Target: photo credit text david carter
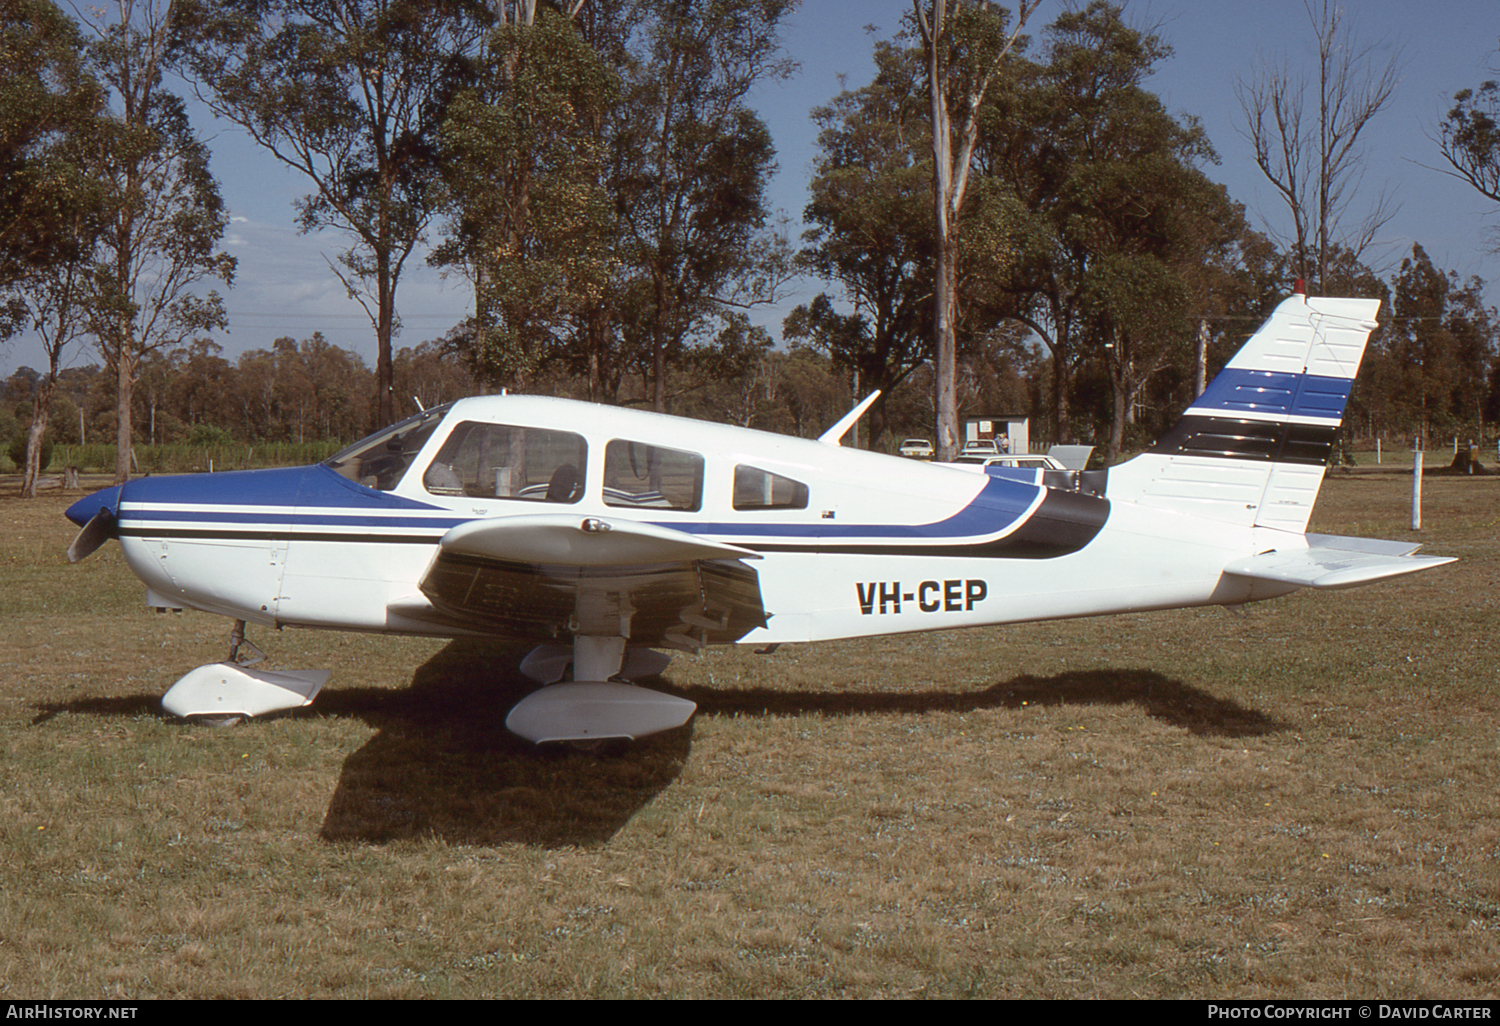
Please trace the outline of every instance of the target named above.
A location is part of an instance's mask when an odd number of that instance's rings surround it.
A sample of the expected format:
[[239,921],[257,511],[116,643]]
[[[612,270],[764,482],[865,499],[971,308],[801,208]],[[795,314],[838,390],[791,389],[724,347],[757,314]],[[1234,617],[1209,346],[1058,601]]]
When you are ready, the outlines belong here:
[[1423,1019],[1450,1020],[1456,1019],[1491,1020],[1493,1007],[1489,1002],[1451,1003],[1418,1001],[1395,1003],[1371,1002],[1336,1003],[1281,1003],[1273,1002],[1246,1004],[1208,1003],[1207,1018],[1240,1020],[1257,1019],[1284,1020],[1313,1019],[1388,1020]]

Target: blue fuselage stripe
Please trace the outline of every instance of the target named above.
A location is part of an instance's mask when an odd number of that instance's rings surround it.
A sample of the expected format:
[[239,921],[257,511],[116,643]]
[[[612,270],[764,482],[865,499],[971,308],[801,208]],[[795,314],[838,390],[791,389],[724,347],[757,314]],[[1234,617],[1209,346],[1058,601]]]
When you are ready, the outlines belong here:
[[[385,539],[400,531],[405,540],[437,539],[450,528],[472,520],[435,505],[426,505],[337,481],[326,481],[327,468],[315,467],[296,470],[139,479],[124,486],[118,518],[120,534],[155,537],[182,536],[362,541]],[[657,521],[662,526],[695,534],[753,539],[817,542],[848,540],[904,542],[992,539],[1018,527],[1043,491],[1037,484],[986,476],[980,493],[952,515],[934,522],[914,524],[840,523],[831,518],[791,523]],[[311,490],[315,512],[299,510],[298,494],[305,498]],[[236,511],[235,504],[252,508]]]

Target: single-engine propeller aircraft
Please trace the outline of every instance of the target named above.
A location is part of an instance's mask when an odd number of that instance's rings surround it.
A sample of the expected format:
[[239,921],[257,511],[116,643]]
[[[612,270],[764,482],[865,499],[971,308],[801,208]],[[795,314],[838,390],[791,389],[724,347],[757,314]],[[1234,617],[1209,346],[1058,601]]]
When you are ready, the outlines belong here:
[[245,654],[245,624],[446,637],[487,636],[537,642],[521,670],[545,685],[514,706],[506,725],[533,742],[633,738],[683,725],[694,703],[628,683],[663,670],[670,650],[693,652],[719,644],[776,644],[1269,599],[1301,588],[1338,589],[1438,566],[1450,559],[1413,555],[1417,545],[1304,533],[1379,301],[1292,296],[1282,303],[1168,433],[1148,451],[1119,466],[1092,472],[992,467],[981,473],[840,447],[869,399],[816,440],[526,394],[477,397],[422,411],[309,468],[141,478],[91,495],[66,512],[82,529],[68,552],[75,561],[115,537],[154,608],[196,608],[234,619],[230,659],[191,671],[165,694],[164,709],[183,717],[234,718],[305,706],[326,680],[327,671],[266,672]]

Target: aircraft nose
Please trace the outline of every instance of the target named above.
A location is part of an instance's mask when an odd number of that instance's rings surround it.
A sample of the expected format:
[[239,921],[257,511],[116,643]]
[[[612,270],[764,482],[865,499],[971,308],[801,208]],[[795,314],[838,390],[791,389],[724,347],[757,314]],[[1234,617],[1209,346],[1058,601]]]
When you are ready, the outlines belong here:
[[107,509],[113,514],[117,514],[121,487],[117,485],[95,492],[71,505],[65,512],[65,516],[78,527],[84,526],[102,509]]

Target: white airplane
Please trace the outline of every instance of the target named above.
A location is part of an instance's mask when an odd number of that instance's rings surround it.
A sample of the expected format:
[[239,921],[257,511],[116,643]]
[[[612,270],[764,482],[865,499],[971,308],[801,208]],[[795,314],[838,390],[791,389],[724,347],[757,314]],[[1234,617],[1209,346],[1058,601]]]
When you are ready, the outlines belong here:
[[1301,588],[1338,589],[1433,567],[1451,559],[1412,555],[1418,545],[1304,533],[1379,302],[1294,296],[1283,303],[1153,449],[1107,471],[965,470],[839,447],[868,399],[816,441],[557,398],[511,395],[469,398],[419,413],[312,467],[144,478],[88,496],[66,512],[82,529],[68,552],[74,561],[115,537],[154,608],[196,608],[235,619],[229,660],[196,669],[164,695],[163,706],[176,716],[231,719],[306,705],[329,671],[266,672],[243,653],[245,624],[448,637],[483,635],[538,643],[521,668],[544,686],[516,705],[506,724],[534,742],[634,738],[685,724],[694,703],[627,683],[665,669],[663,649],[694,652],[719,643],[757,646],[1263,600]]

